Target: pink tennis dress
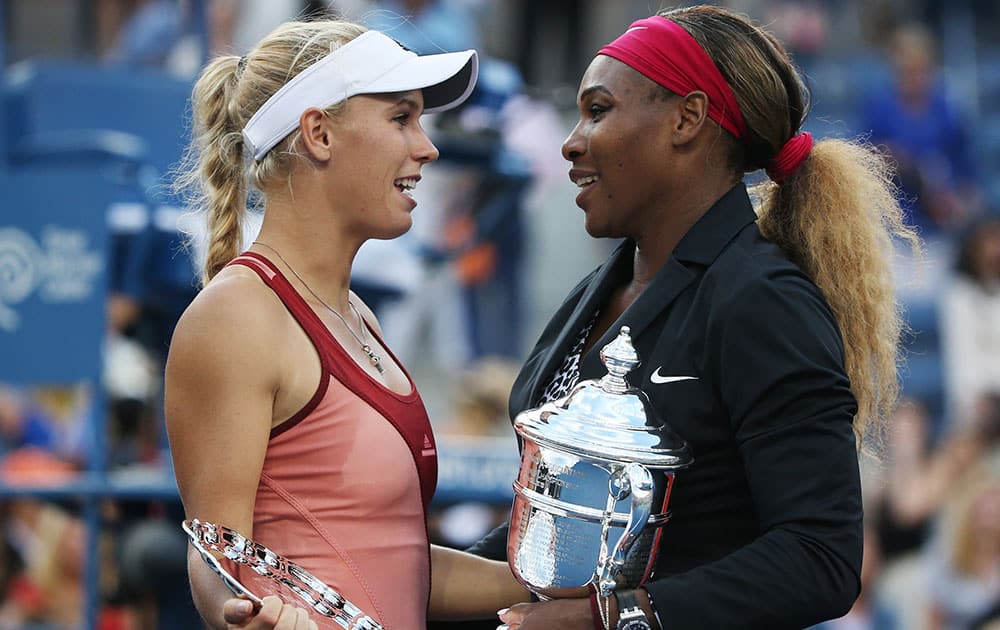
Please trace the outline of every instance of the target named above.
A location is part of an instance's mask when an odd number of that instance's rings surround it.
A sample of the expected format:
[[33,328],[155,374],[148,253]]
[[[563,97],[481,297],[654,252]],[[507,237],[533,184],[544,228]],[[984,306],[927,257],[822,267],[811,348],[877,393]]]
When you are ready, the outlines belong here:
[[[383,386],[358,366],[277,268],[264,256],[248,251],[231,262],[249,267],[275,292],[311,340],[321,359],[322,375],[314,396],[294,417],[272,430],[256,497],[253,539],[305,568],[390,630],[424,630],[430,587],[430,558],[425,511],[435,489],[437,474],[436,446],[426,411],[409,374],[410,394],[402,396]],[[273,593],[245,570],[238,577],[249,586]],[[341,628],[330,619],[312,615],[320,627]],[[305,603],[290,596],[283,599],[305,608]]]

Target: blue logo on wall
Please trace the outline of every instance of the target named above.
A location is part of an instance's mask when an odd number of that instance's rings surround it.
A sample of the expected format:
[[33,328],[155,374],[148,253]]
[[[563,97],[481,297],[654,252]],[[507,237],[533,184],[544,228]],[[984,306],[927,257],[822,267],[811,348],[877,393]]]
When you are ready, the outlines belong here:
[[104,261],[101,251],[90,246],[90,234],[84,229],[48,225],[42,228],[38,241],[25,230],[9,227],[0,227],[0,333],[16,333],[23,325],[23,316],[18,307],[34,295],[46,305],[88,302],[99,293],[99,282],[103,281]]

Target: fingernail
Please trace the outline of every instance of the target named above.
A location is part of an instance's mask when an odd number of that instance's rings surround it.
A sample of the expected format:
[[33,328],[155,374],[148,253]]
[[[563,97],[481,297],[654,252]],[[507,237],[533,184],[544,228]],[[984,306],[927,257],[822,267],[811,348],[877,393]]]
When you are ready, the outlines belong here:
[[503,608],[496,613],[498,617],[502,616],[511,610],[508,608]]
[[248,613],[252,611],[252,603],[249,601],[243,600],[245,601],[240,601],[237,605],[237,612],[244,614]]

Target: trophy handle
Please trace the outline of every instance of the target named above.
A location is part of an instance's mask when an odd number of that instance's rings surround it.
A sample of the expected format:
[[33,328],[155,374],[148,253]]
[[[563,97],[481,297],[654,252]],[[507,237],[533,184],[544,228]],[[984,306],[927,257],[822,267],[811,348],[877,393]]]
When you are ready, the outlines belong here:
[[609,557],[601,566],[598,585],[602,596],[609,596],[617,585],[615,577],[622,571],[627,554],[648,522],[652,506],[654,485],[651,473],[646,467],[636,463],[630,463],[623,469],[624,475],[619,481],[622,485],[621,494],[631,493],[632,501],[629,517],[625,530]]

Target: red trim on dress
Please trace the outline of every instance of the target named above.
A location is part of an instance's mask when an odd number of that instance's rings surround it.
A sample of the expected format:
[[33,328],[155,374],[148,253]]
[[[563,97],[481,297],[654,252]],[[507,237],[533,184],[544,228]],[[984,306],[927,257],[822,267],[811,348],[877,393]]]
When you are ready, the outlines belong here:
[[371,325],[364,319],[365,326],[387,351],[392,360],[400,367],[410,385],[410,393],[402,395],[390,389],[367,373],[340,344],[315,312],[290,283],[273,262],[258,252],[246,251],[228,264],[242,264],[256,271],[263,281],[273,290],[305,332],[319,354],[323,376],[314,396],[304,407],[291,418],[272,430],[271,438],[290,429],[307,417],[316,407],[326,390],[328,375],[333,376],[390,422],[408,446],[414,461],[420,482],[422,502],[425,514],[436,486],[438,472],[435,442],[429,419],[413,379]]

